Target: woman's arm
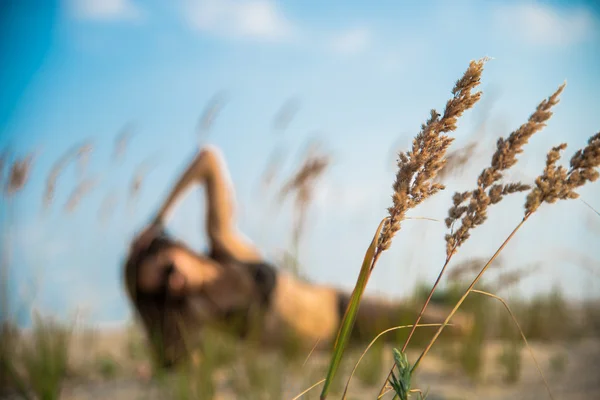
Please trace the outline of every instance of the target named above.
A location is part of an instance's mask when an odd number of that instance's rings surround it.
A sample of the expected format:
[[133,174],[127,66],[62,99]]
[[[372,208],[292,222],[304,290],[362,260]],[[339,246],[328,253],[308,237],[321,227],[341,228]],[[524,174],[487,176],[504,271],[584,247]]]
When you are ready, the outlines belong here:
[[257,262],[261,260],[261,255],[257,248],[243,235],[237,230],[234,212],[234,192],[226,165],[221,154],[216,148],[209,146],[199,152],[178,180],[159,209],[150,226],[150,233],[160,231],[163,227],[166,220],[179,199],[189,188],[193,184],[200,184],[204,186],[206,197],[206,227],[207,235],[210,241],[211,251],[225,253],[241,261],[248,262]]
[[159,209],[151,225],[163,226],[171,211],[176,203],[185,191],[194,183],[198,183],[201,177],[201,173],[198,160],[201,156],[202,152],[197,156],[192,161],[179,179],[169,193],[167,197]]

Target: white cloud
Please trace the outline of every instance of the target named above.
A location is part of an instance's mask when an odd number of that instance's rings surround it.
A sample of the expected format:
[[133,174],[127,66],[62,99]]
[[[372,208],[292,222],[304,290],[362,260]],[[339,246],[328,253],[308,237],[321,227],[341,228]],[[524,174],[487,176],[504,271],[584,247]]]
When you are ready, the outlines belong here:
[[269,41],[278,41],[290,39],[294,32],[294,28],[274,2],[269,0],[185,0],[183,9],[185,17],[192,28],[204,32],[220,36],[255,39]]
[[519,4],[507,6],[501,6],[496,9],[494,21],[497,28],[505,34],[509,34],[515,38],[536,45],[571,45],[586,39],[592,32],[594,25],[594,20],[590,13],[584,9],[563,10],[559,12],[550,6],[539,4]]
[[107,20],[132,20],[139,19],[142,15],[142,10],[130,0],[68,0],[70,10],[77,18],[84,19]]
[[349,30],[337,34],[332,37],[330,43],[331,48],[338,53],[346,55],[354,55],[363,52],[369,45],[371,41],[371,32],[364,28],[357,28]]

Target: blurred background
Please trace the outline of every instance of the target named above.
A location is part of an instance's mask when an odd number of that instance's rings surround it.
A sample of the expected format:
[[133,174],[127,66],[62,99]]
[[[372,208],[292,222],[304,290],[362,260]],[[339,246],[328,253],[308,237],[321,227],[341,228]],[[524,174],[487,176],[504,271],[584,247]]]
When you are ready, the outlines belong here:
[[[566,80],[568,85],[546,130],[534,137],[509,178],[529,183],[542,171],[548,148],[567,141],[566,159],[600,128],[600,6],[594,1],[492,1],[356,2],[352,1],[180,0],[170,2],[125,0],[67,0],[63,1],[4,1],[1,6],[0,39],[0,147],[3,151],[2,237],[8,297],[20,326],[30,325],[30,306],[64,318],[79,310],[98,326],[124,323],[131,315],[121,280],[121,265],[131,238],[149,221],[182,169],[200,147],[211,143],[221,149],[235,187],[239,227],[276,264],[293,258],[299,272],[311,281],[352,289],[369,241],[389,205],[397,152],[408,148],[432,108],[442,111],[453,85],[473,59],[489,56],[482,79],[483,100],[460,120],[453,149],[471,147],[463,166],[443,179],[448,189],[413,211],[412,216],[439,220],[407,220],[373,275],[367,291],[397,298],[409,295],[419,281],[432,282],[445,258],[444,220],[454,192],[472,187],[480,170],[488,164],[498,137],[507,135],[525,121],[537,104]],[[559,287],[569,301],[598,296],[600,218],[583,202],[600,209],[600,185],[590,185],[581,190],[581,199],[543,208],[504,252],[502,272],[531,268],[536,271],[508,289],[527,297]],[[523,196],[514,196],[490,211],[489,220],[459,252],[456,261],[491,255],[522,216]],[[193,190],[169,221],[168,229],[195,249],[205,250],[203,191]],[[286,200],[281,190],[316,146],[329,162],[314,182],[302,213],[297,213],[299,198]],[[23,180],[10,191],[11,167],[20,164]],[[301,232],[297,232],[298,216],[302,218]]]
[[[411,211],[372,275],[366,292],[394,299],[407,299],[420,307],[446,258],[445,221],[454,192],[472,189],[481,170],[488,165],[499,137],[506,137],[527,120],[538,104],[568,82],[548,126],[531,140],[505,179],[530,183],[542,172],[549,148],[567,142],[564,163],[600,129],[600,2],[592,0],[395,1],[153,0],[5,0],[0,3],[0,169],[1,188],[0,389],[45,398],[165,398],[160,376],[149,384],[152,373],[148,352],[124,291],[122,267],[131,239],[149,222],[186,164],[206,144],[219,147],[235,190],[237,224],[273,264],[311,282],[352,290],[363,256],[390,202],[398,152],[407,150],[433,107],[441,113],[454,85],[472,61],[488,56],[482,80],[483,99],[459,120],[447,167],[439,177],[448,188]],[[600,356],[600,183],[582,187],[580,199],[544,206],[527,222],[484,278],[481,287],[508,299],[557,395],[570,399],[598,397],[597,369]],[[542,398],[547,392],[512,320],[496,300],[470,296],[463,307],[475,313],[475,325],[467,337],[437,345],[413,387],[432,388],[431,398]],[[203,363],[169,384],[167,398],[211,398],[217,390],[234,398],[290,398],[326,375],[327,354],[296,358],[280,358],[203,331]],[[522,218],[525,194],[511,196],[489,211],[489,219],[458,252],[433,301],[452,306],[475,274]],[[183,199],[168,223],[168,231],[197,251],[206,251],[203,190],[194,189]],[[391,362],[391,349],[374,346],[358,371],[352,394],[378,391]],[[350,352],[339,376],[344,382],[359,354]],[[71,341],[71,327],[83,317],[84,327]],[[413,342],[420,345],[425,337],[418,334]]]

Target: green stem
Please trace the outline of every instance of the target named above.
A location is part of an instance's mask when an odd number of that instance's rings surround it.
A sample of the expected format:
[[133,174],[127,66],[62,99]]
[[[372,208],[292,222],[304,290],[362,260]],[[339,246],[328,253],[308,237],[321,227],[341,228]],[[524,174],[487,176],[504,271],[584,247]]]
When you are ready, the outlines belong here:
[[[417,327],[423,316],[426,309],[429,304],[436,289],[452,257],[453,252],[447,256],[445,263],[442,268],[427,298],[406,340],[405,341],[401,351],[404,353],[405,352],[412,337]],[[386,379],[378,395],[380,398],[384,393],[388,382],[391,378],[395,365],[393,365],[390,370]]]

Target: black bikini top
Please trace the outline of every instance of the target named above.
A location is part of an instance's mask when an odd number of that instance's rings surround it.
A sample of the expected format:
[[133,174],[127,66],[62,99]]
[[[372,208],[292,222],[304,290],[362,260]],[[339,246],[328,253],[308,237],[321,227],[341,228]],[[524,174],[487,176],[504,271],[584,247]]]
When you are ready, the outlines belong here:
[[[252,281],[256,286],[261,304],[266,307],[270,305],[272,294],[275,288],[277,271],[273,265],[267,262],[246,262],[240,261],[228,253],[222,252],[215,252],[214,250],[207,253],[210,258],[221,264],[226,264],[240,266],[239,271],[248,271]],[[144,253],[137,259],[140,261],[146,257],[154,255],[165,248],[175,245],[176,241],[171,238],[166,232],[162,232],[160,235],[154,238]],[[166,282],[168,282],[169,277],[174,271],[174,265],[170,265],[165,268],[163,279],[163,285],[166,293]]]
[[252,280],[255,284],[260,297],[261,304],[264,306],[270,305],[272,294],[275,288],[276,283],[277,269],[271,264],[265,261],[257,262],[244,262],[240,261],[228,253],[220,252],[216,252],[213,250],[208,253],[209,257],[219,263],[226,263],[238,265],[242,267],[241,270],[245,270],[249,271]]

